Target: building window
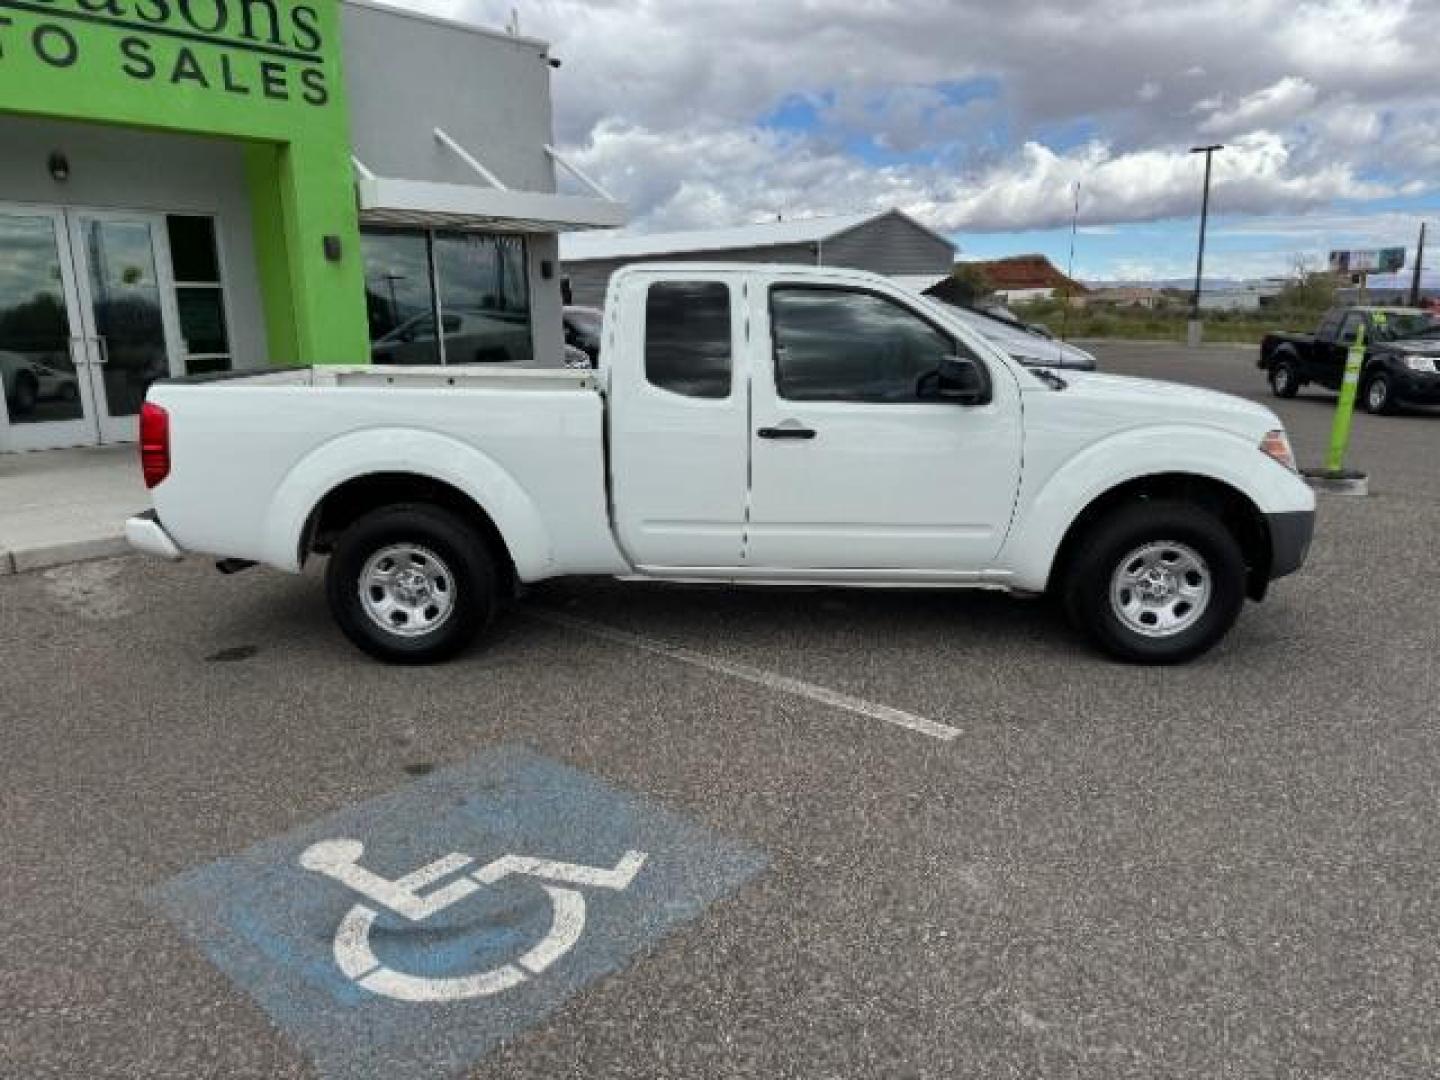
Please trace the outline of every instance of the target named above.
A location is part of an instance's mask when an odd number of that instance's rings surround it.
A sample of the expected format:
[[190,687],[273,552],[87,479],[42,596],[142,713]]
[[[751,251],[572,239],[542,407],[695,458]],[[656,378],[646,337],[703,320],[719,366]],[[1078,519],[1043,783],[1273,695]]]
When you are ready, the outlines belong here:
[[211,217],[198,215],[170,215],[166,217],[167,232],[181,334],[184,343],[186,372],[192,374],[230,370],[233,362],[228,333],[225,301],[214,221]]
[[428,234],[421,232],[367,231],[362,236],[368,320],[373,362],[392,364],[436,364],[441,362],[435,332],[434,300]]
[[506,363],[527,365],[533,360],[526,248],[522,238],[473,233],[367,229],[362,231],[367,306],[373,362],[389,364],[463,364]]

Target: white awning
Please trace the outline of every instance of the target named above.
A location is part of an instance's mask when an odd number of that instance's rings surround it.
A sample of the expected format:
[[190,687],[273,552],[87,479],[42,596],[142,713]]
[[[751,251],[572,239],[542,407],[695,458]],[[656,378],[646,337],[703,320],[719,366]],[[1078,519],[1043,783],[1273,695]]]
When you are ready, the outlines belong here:
[[496,232],[535,233],[617,228],[627,222],[627,208],[589,176],[548,144],[542,147],[547,155],[594,193],[594,197],[511,190],[472,153],[438,127],[433,130],[434,138],[485,182],[486,186],[378,177],[357,158],[351,158],[356,172],[361,223],[415,226]]
[[361,223],[524,233],[536,233],[617,228],[628,220],[625,203],[594,197],[505,190],[477,185],[430,182],[377,177],[356,179]]

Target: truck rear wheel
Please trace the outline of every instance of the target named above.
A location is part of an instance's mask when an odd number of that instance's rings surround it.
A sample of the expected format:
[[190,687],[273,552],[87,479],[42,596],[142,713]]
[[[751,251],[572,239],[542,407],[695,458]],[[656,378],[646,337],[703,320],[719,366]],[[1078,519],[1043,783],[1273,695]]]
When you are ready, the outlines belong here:
[[1060,584],[1065,609],[1072,623],[1112,656],[1132,662],[1154,664],[1180,663],[1204,653],[1219,641],[1236,621],[1244,601],[1246,567],[1238,542],[1222,522],[1201,507],[1178,501],[1143,501],[1124,506],[1099,521],[1081,539]]
[[422,504],[401,504],[374,510],[351,524],[339,537],[327,568],[326,591],[332,614],[347,637],[365,652],[388,662],[417,664],[443,660],[463,649],[489,622],[495,606],[496,576],[494,563],[483,540],[458,517],[440,508]]
[[1274,361],[1269,372],[1269,379],[1273,394],[1281,398],[1294,398],[1298,393],[1301,383],[1298,366],[1291,358],[1279,358]]

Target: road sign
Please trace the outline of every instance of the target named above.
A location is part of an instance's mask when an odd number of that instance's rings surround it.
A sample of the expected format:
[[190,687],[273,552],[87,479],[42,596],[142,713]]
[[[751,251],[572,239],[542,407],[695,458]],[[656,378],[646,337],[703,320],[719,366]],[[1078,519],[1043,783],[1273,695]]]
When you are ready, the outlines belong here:
[[1343,275],[1350,274],[1389,273],[1401,270],[1406,262],[1406,250],[1403,246],[1380,249],[1337,250],[1329,252],[1328,262],[1331,273]]
[[468,1069],[498,1042],[543,1021],[586,983],[623,968],[633,956],[743,883],[764,865],[762,856],[583,773],[519,749],[501,749],[465,765],[446,770],[176,878],[156,891],[152,900],[309,1055],[321,1077],[349,1080],[437,1077]]

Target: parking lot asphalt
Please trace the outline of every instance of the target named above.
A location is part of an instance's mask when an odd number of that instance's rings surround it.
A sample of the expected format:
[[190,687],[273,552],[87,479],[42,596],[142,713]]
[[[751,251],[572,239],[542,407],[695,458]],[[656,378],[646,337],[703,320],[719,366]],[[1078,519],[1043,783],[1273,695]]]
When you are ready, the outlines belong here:
[[[1373,474],[1370,498],[1325,498],[1310,565],[1252,606],[1219,649],[1182,669],[1117,666],[1080,645],[1045,603],[978,593],[762,591],[566,582],[537,587],[482,648],[433,669],[388,669],[353,652],[328,622],[318,573],[220,575],[198,560],[175,567],[127,557],[0,579],[0,697],[7,747],[0,759],[0,1073],[7,1077],[306,1077],[329,1075],[153,901],[165,882],[333,813],[510,746],[565,765],[763,856],[759,872],[542,1016],[518,1016],[513,1034],[459,1074],[480,1077],[1425,1077],[1440,1069],[1439,595],[1432,565],[1440,521],[1440,416],[1357,417],[1353,461]],[[1305,464],[1323,453],[1333,396],[1273,402],[1247,350],[1096,346],[1105,370],[1173,378],[1245,394],[1279,407]],[[888,709],[954,730],[948,738],[890,722]]]

